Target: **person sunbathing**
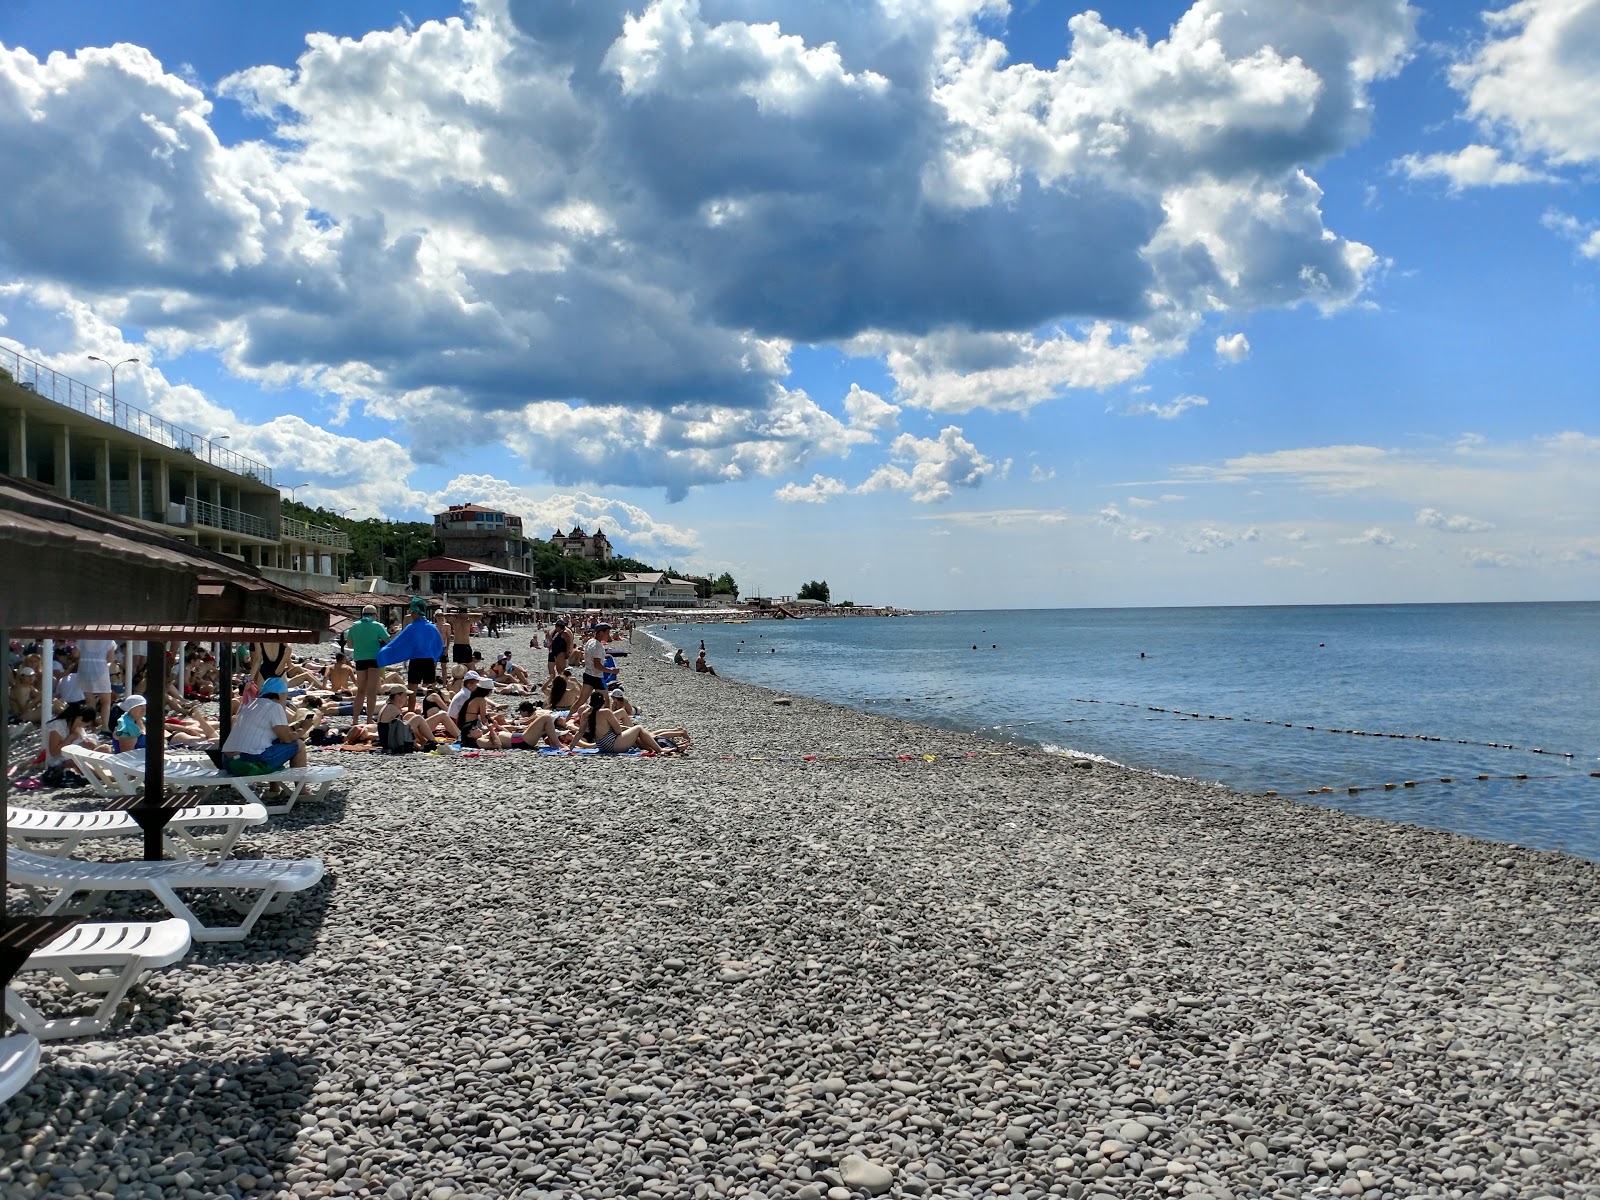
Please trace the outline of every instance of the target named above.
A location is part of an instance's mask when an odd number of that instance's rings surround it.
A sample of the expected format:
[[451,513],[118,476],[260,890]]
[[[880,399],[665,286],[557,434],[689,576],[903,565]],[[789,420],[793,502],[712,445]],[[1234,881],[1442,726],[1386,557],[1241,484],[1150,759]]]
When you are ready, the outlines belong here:
[[526,671],[513,663],[510,651],[501,653],[489,669],[489,674],[498,681],[518,683],[524,685],[530,685],[530,680]]
[[624,727],[615,713],[608,707],[605,693],[597,689],[591,693],[581,732],[582,741],[593,746],[600,754],[619,754],[635,749],[661,754],[675,753],[660,745],[648,730],[637,724]]
[[13,674],[8,695],[8,711],[11,718],[34,723],[39,722],[41,697],[37,685],[38,671],[34,667],[20,666]]
[[77,786],[83,782],[63,753],[66,746],[79,746],[107,753],[116,752],[112,744],[99,742],[93,736],[93,728],[98,715],[95,709],[81,701],[68,704],[59,716],[44,725],[45,754],[43,780],[58,786]]
[[567,722],[551,711],[538,709],[531,701],[525,701],[518,706],[518,715],[522,726],[519,734],[514,736],[513,745],[517,744],[517,737],[525,748],[533,749],[540,745],[558,749],[565,749],[573,738],[573,732],[566,728]]
[[326,675],[327,685],[334,693],[342,698],[346,698],[352,695],[356,680],[356,673],[343,652],[337,654],[334,664],[328,668]]
[[420,690],[415,694],[421,715],[429,724],[436,736],[451,742],[458,741],[460,736],[460,729],[457,723],[449,714],[449,703],[437,688],[432,688],[425,691]]
[[460,743],[463,747],[496,750],[502,749],[511,744],[511,734],[500,730],[491,711],[488,698],[494,692],[491,681],[480,680],[461,709],[460,725]]
[[425,752],[435,749],[436,742],[431,729],[420,713],[411,711],[411,693],[403,687],[397,688],[391,687],[386,695],[386,703],[380,710],[377,720],[378,743],[385,753],[405,752],[397,748],[402,744],[393,732],[393,726],[397,721],[410,729],[411,737],[405,745],[409,749]]

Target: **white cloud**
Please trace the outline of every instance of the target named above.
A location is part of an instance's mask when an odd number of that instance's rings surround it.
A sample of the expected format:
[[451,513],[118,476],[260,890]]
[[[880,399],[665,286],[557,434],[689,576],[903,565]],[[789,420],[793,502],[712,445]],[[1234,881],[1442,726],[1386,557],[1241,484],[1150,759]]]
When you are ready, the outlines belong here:
[[[999,528],[1004,527],[1027,527],[1062,524],[1068,520],[1068,514],[1056,509],[1013,508],[1013,509],[973,510],[958,512],[942,511],[918,519],[936,520],[943,524],[952,524],[965,527]],[[948,533],[948,529],[935,532]]]
[[1339,539],[1342,543],[1356,545],[1367,545],[1380,548],[1395,548],[1400,546],[1399,540],[1393,535],[1380,527],[1373,526],[1366,529],[1358,535]]
[[1483,548],[1470,548],[1463,552],[1473,567],[1490,569],[1508,567],[1515,565],[1515,559],[1507,553]]
[[1102,523],[1115,525],[1123,523],[1129,518],[1119,510],[1114,503],[1106,506],[1099,511],[1099,519]]
[[1128,535],[1130,540],[1136,543],[1144,543],[1150,541],[1158,535],[1158,531],[1149,527],[1142,527],[1131,530]]
[[1139,508],[1155,507],[1160,502],[1146,498],[1131,495],[1126,498],[1127,503],[1131,506]]
[[847,493],[849,490],[843,481],[815,473],[807,485],[798,485],[792,482],[784,485],[773,493],[776,499],[786,503],[803,503],[821,504],[833,497]]
[[1493,523],[1462,515],[1447,516],[1434,508],[1423,508],[1418,511],[1415,519],[1419,526],[1449,533],[1473,533],[1486,531],[1494,528]]
[[1303,561],[1292,556],[1268,556],[1262,560],[1265,566],[1280,569],[1303,569],[1306,565]]
[[1452,153],[1436,153],[1425,155],[1408,154],[1397,161],[1397,168],[1410,178],[1419,180],[1434,178],[1446,180],[1454,192],[1469,187],[1515,185],[1549,181],[1551,176],[1520,163],[1507,160],[1496,147],[1474,144]]
[[1238,363],[1249,357],[1251,347],[1245,333],[1238,332],[1230,335],[1219,335],[1215,342],[1215,350],[1217,357],[1231,363]]
[[1600,27],[1594,0],[1521,0],[1483,15],[1490,34],[1471,57],[1451,68],[1451,82],[1466,96],[1467,112],[1483,129],[1499,133],[1519,158],[1545,160],[1556,165],[1580,165],[1600,161],[1600,44]]
[[1142,403],[1130,404],[1124,411],[1129,415],[1153,415],[1162,420],[1172,420],[1178,418],[1185,412],[1193,408],[1206,406],[1209,402],[1205,397],[1190,395],[1180,395],[1168,404]]
[[[306,387],[392,423],[419,459],[495,442],[508,425],[526,462],[560,485],[625,478],[681,496],[688,488],[838,456],[896,425],[899,408],[1024,410],[1069,391],[1133,383],[1155,359],[1178,354],[1212,314],[1308,304],[1337,309],[1361,295],[1376,256],[1326,226],[1310,168],[1365,136],[1372,83],[1396,71],[1410,51],[1415,13],[1403,0],[1249,7],[1200,0],[1157,40],[1112,29],[1092,12],[1071,18],[1069,52],[1049,70],[1011,62],[981,28],[1002,7],[977,0],[702,4],[679,0],[553,5],[477,0],[462,17],[342,39],[314,33],[294,67],[256,66],[223,79],[217,90],[259,122],[260,138],[221,144],[208,97],[133,45],[36,58],[25,49],[0,48],[0,159],[51,166],[12,173],[0,195],[0,258],[31,289],[62,288],[167,354],[212,353],[238,378]],[[880,358],[895,382],[894,403],[854,388],[838,415],[808,411],[788,387],[791,345],[830,345]],[[437,413],[464,414],[441,447]]]
[[863,389],[858,384],[852,384],[849,392],[844,399],[843,405],[851,427],[858,430],[875,431],[891,429],[895,426],[900,408],[883,400],[876,394]]
[[1285,540],[1292,542],[1303,542],[1307,540],[1309,535],[1305,529],[1297,528],[1287,532],[1282,535]]
[[1580,256],[1589,259],[1600,259],[1600,222],[1585,222],[1568,214],[1555,210],[1548,210],[1542,218],[1542,225],[1575,246]]
[[1042,483],[1056,478],[1056,472],[1054,468],[1045,468],[1038,464],[1033,464],[1030,469],[1029,480],[1034,483]]
[[890,456],[909,466],[890,464],[878,468],[855,490],[865,493],[888,489],[909,492],[914,502],[927,503],[949,499],[954,488],[977,488],[996,468],[963,434],[959,426],[946,426],[936,439],[918,438],[910,434],[901,434],[889,445]]

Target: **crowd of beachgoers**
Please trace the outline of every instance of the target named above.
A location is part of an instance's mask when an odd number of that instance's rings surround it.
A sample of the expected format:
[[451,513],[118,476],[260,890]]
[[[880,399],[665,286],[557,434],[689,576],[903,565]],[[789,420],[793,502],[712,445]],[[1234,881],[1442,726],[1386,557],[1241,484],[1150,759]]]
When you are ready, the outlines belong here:
[[[166,741],[173,749],[209,751],[218,766],[242,773],[305,766],[312,748],[369,746],[387,754],[523,749],[559,752],[682,754],[693,744],[686,727],[645,724],[624,686],[612,636],[626,638],[632,622],[553,616],[517,628],[530,634],[525,650],[503,648],[490,657],[471,640],[505,631],[462,610],[445,610],[434,617],[418,604],[408,620],[433,633],[427,655],[396,659],[382,653],[405,626],[379,623],[374,605],[337,642],[302,657],[284,643],[241,643],[231,664],[218,664],[221,647],[192,644],[168,654],[164,698]],[[9,717],[41,727],[34,772],[17,775],[24,788],[83,785],[64,751],[72,745],[107,753],[128,753],[146,747],[149,667],[145,654],[133,653],[131,687],[122,686],[129,647],[109,640],[83,639],[51,648],[52,687],[43,686],[44,646],[12,642]],[[217,714],[224,665],[233,673],[227,723]],[[702,647],[693,668],[712,675]],[[46,692],[51,696],[51,720],[40,722]]]
[[[9,1196],[752,1197],[853,1200],[866,1196],[1589,1197],[1600,1177],[1600,870],[1595,864],[1041,752],[774,693],[685,665],[642,631],[606,630],[615,676],[583,696],[587,626],[570,637],[574,675],[550,670],[550,623],[473,634],[467,662],[448,656],[436,686],[378,673],[374,713],[335,644],[289,649],[277,676],[235,662],[238,693],[281,677],[310,760],[348,768],[337,789],[246,835],[237,854],[325,862],[324,882],[262,919],[244,943],[207,944],[136,986],[105,1036],[50,1043],[36,1078],[0,1111],[0,1191]],[[613,712],[681,752],[598,752]],[[382,754],[384,721],[404,720],[422,752]],[[91,807],[92,796],[73,788],[33,792],[26,803]],[[179,702],[216,728],[216,703],[179,692]]]

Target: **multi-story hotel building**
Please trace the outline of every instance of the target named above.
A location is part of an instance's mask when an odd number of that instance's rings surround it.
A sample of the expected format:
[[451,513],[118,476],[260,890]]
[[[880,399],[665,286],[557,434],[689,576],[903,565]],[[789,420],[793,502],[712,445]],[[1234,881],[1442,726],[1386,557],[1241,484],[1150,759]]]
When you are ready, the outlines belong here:
[[255,567],[274,582],[305,591],[336,591],[350,542],[342,531],[285,517],[271,468],[227,447],[225,438],[209,438],[179,427],[11,351],[0,349],[0,463],[7,474],[46,485],[58,495],[134,519]]

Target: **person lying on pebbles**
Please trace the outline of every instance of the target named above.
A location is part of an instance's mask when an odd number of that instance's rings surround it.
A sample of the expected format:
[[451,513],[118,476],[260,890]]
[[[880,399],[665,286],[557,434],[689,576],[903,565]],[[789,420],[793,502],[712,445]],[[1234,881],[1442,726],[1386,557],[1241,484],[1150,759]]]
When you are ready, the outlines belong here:
[[518,719],[522,727],[519,733],[514,734],[512,744],[532,749],[542,745],[557,749],[569,748],[575,737],[575,730],[571,728],[565,717],[547,709],[539,709],[530,701],[523,701],[517,708]]

